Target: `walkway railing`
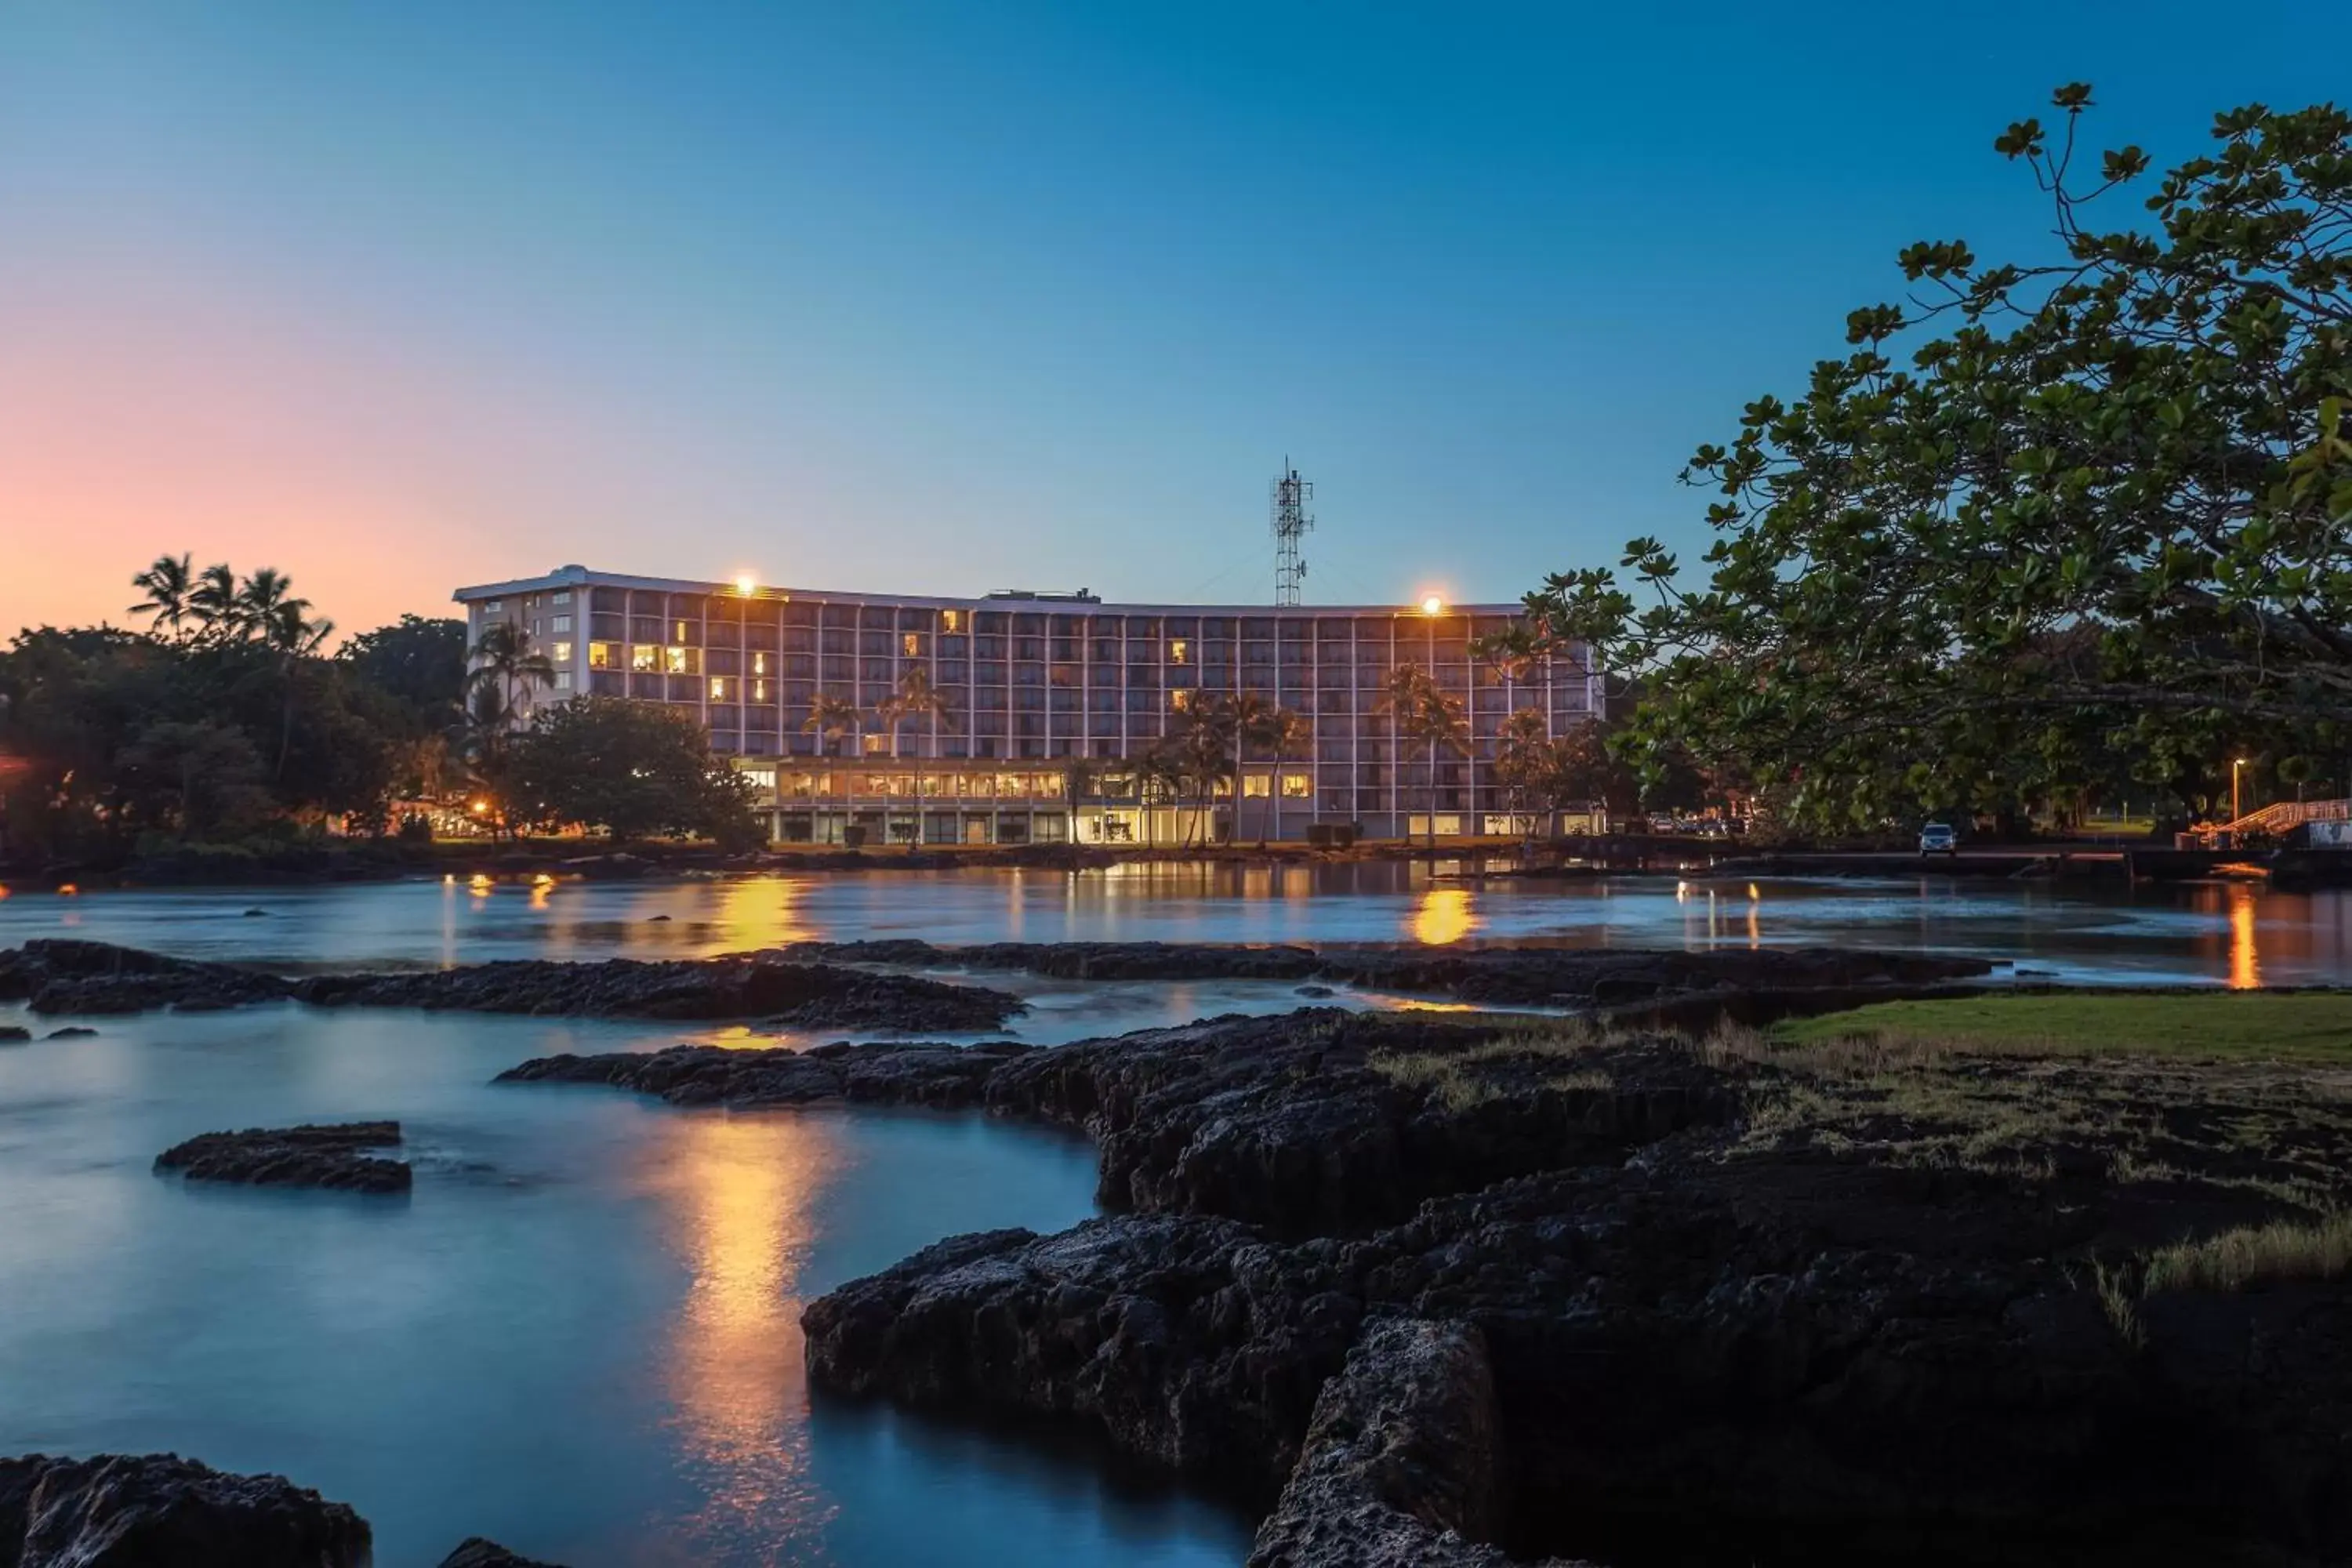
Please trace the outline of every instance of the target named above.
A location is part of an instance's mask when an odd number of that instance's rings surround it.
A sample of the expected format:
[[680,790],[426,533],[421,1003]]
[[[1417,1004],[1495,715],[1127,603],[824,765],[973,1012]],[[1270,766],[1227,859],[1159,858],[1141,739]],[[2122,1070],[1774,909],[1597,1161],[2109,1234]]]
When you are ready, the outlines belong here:
[[2241,836],[2252,833],[2279,837],[2305,824],[2315,821],[2336,821],[2352,819],[2352,800],[2332,799],[2311,801],[2279,801],[2224,823],[2200,825],[2195,830],[2209,842],[2222,835],[2229,835],[2234,844]]

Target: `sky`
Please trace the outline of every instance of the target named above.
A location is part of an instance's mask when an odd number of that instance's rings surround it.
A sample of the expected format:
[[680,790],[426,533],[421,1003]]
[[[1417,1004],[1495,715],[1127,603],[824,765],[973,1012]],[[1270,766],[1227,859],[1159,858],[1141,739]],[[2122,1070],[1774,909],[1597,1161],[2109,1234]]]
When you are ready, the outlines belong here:
[[2253,100],[2296,107],[2342,93],[2341,50],[2310,46],[2308,1],[1975,5],[1297,4],[794,4],[0,0],[0,628],[124,618],[131,574],[162,552],[278,569],[345,631],[447,608],[450,589],[577,563],[636,574],[937,595],[1085,587],[1113,600],[1271,602],[1266,489],[1286,458],[1317,485],[1309,603],[1512,600],[1552,571],[1613,563],[1629,535],[1702,550],[1706,496],[1675,481],[1696,444],[1728,438],[1748,399],[1799,388],[1814,360],[1842,352],[1845,311],[1899,294],[1894,253],[1914,238],[1964,237],[1988,259],[2042,255],[2048,209],[1990,139],[2070,79],[2095,84],[2095,143],[2145,145],[2161,167],[2200,152],[2214,110]]

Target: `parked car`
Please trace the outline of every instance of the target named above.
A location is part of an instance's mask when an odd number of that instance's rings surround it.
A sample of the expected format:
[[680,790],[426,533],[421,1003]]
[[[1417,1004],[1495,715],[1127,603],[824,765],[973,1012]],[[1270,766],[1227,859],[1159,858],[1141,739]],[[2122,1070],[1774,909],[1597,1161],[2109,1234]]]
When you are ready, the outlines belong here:
[[1954,828],[1946,824],[1931,822],[1923,826],[1919,837],[1919,853],[1924,858],[1932,854],[1941,854],[1948,857],[1957,855],[1958,837]]

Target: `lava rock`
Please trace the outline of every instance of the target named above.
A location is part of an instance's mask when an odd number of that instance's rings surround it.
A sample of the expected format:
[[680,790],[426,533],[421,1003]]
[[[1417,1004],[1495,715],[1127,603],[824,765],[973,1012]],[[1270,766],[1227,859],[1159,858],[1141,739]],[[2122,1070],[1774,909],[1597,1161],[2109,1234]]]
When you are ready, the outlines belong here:
[[783,1026],[982,1031],[997,1027],[1026,1005],[1009,993],[929,979],[754,955],[696,961],[611,960],[579,963],[529,960],[413,973],[313,975],[294,984],[291,994],[311,1005],[404,1007],[535,1015],[709,1020],[759,1017]]
[[29,1042],[33,1037],[32,1032],[27,1026],[0,1026],[0,1044],[18,1044]]
[[68,1026],[50,1030],[44,1037],[51,1040],[95,1037],[99,1032],[96,1028],[79,1026]]
[[368,1154],[362,1151],[397,1145],[402,1141],[399,1122],[387,1121],[202,1134],[165,1151],[153,1162],[157,1172],[180,1171],[190,1180],[383,1193],[406,1193],[412,1186],[412,1171],[405,1162]]
[[653,1052],[538,1058],[499,1074],[494,1082],[594,1083],[649,1094],[680,1106],[719,1105],[736,1108],[804,1104],[836,1100],[952,1109],[977,1105],[988,1079],[1000,1065],[1035,1048],[1012,1041],[973,1046],[845,1042],[802,1050],[782,1047],[741,1048],[685,1044]]
[[291,993],[289,981],[230,965],[184,960],[108,943],[68,939],[37,939],[13,950],[0,950],[0,1000],[26,1000],[35,1013],[53,1015],[129,1014],[174,1005],[188,1010],[217,1008],[281,999]]
[[1206,1216],[1126,1216],[1091,1220],[1051,1238],[1016,1228],[954,1237],[925,1248],[885,1273],[853,1282],[809,1305],[802,1320],[812,1381],[844,1394],[883,1395],[912,1405],[1012,1411],[1073,1418],[1093,1426],[1123,1450],[1270,1499],[1292,1466],[1317,1391],[1342,1363],[1360,1315],[1358,1302],[1328,1289],[1312,1258],[1274,1253],[1253,1228]]
[[[1301,1455],[1277,1506],[1258,1529],[1247,1568],[1507,1568],[1512,1560],[1491,1542],[1504,1521],[1501,1492],[1506,1478],[1493,1370],[1481,1332],[1466,1323],[1388,1318],[1371,1322],[1317,1401]],[[1580,1568],[1552,1558],[1553,1568]]]
[[278,1477],[230,1475],[173,1455],[106,1456],[79,1459],[32,1456],[0,1459],[0,1562],[31,1568],[364,1568],[372,1555],[372,1531],[352,1510]]
[[562,1568],[562,1565],[525,1557],[498,1543],[480,1537],[472,1537],[465,1541],[441,1562],[437,1568]]

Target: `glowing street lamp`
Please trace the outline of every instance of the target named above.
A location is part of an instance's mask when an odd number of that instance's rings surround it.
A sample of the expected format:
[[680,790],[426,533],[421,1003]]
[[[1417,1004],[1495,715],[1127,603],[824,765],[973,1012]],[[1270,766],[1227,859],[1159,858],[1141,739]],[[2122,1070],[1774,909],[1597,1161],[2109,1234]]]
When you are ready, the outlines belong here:
[[733,582],[739,595],[745,597],[752,596],[757,585],[757,580],[751,573],[738,574]]
[[2247,764],[2248,759],[2241,757],[2233,760],[2231,776],[2232,805],[2231,817],[2233,824],[2241,816],[2241,802],[2240,777],[2241,770]]
[[1444,602],[1439,595],[1432,595],[1423,598],[1420,606],[1422,612],[1424,616],[1434,616],[1440,615],[1444,608]]

